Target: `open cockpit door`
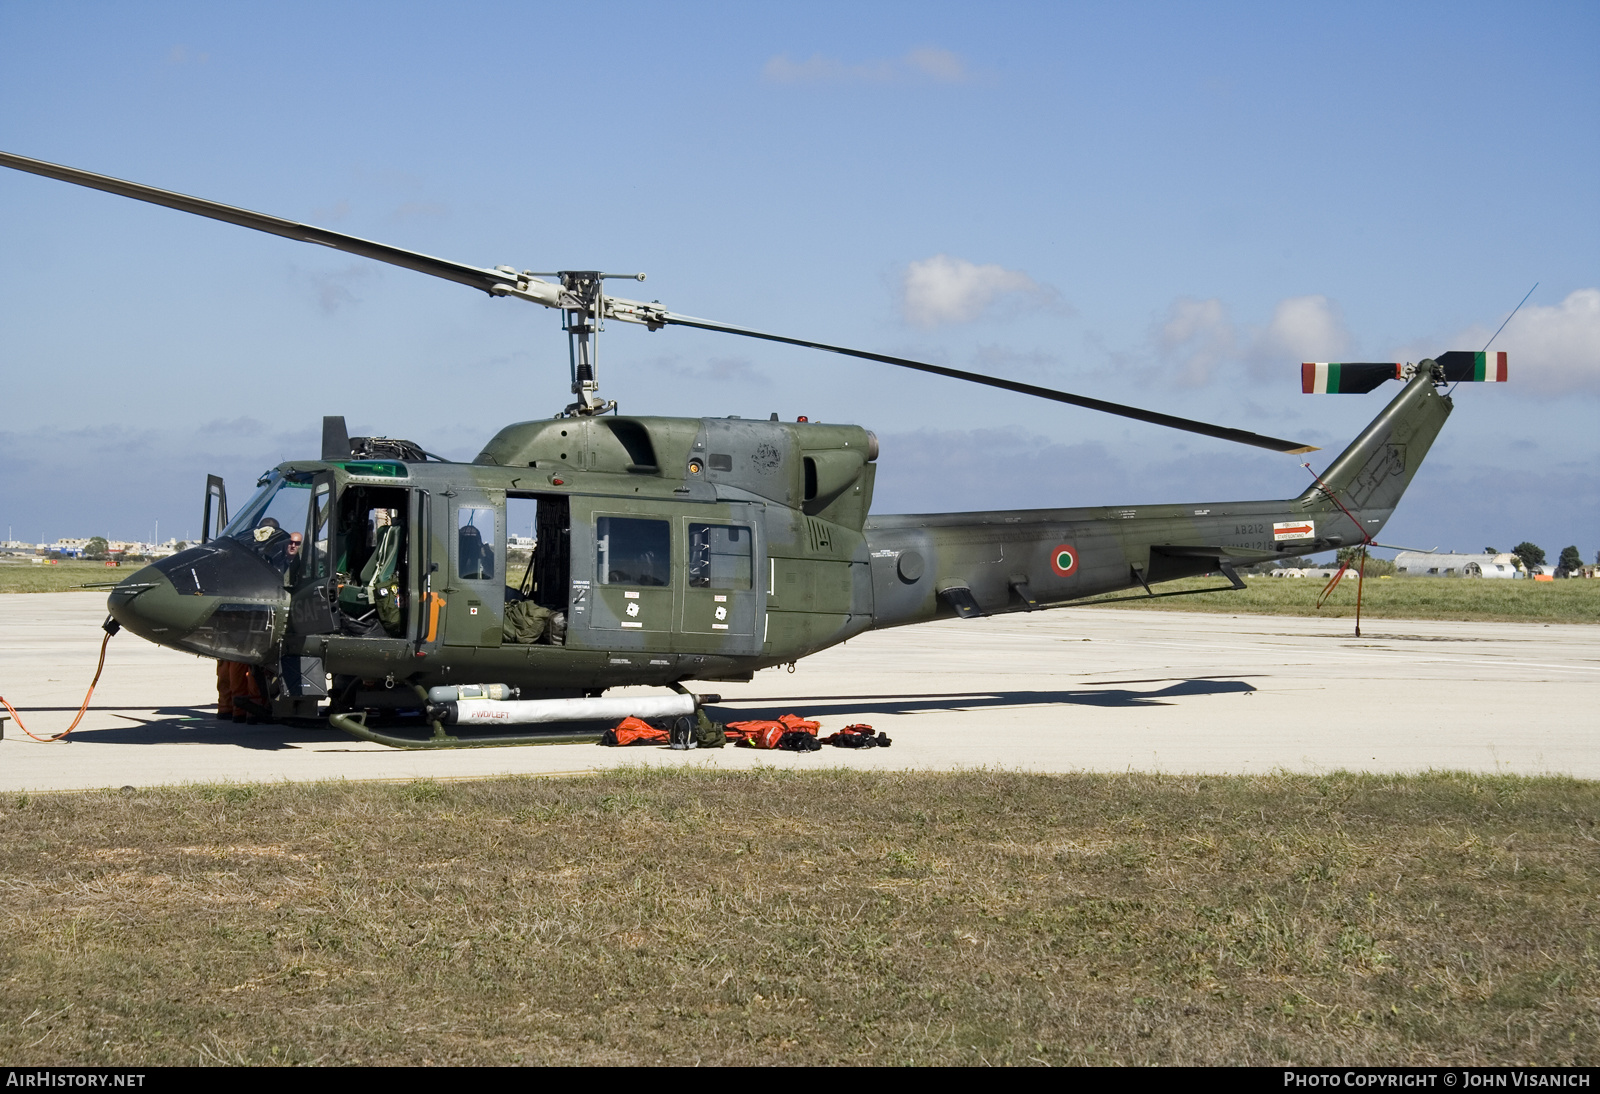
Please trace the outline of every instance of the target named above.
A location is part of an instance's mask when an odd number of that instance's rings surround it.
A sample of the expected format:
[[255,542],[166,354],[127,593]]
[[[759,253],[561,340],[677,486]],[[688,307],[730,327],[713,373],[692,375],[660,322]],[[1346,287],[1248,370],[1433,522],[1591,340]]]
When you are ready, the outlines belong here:
[[298,634],[328,634],[340,629],[334,608],[336,597],[334,551],[338,549],[333,533],[336,496],[331,472],[321,472],[314,477],[303,542],[290,575],[292,585],[291,629]]
[[204,501],[201,543],[206,543],[218,537],[228,522],[228,508],[224,480],[218,476],[208,474]]

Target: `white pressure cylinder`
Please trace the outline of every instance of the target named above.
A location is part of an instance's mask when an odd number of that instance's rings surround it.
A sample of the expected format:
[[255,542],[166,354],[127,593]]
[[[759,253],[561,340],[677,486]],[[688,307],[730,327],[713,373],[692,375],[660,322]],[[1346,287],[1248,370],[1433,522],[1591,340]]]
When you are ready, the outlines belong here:
[[643,719],[664,718],[693,714],[696,706],[695,695],[675,693],[664,696],[597,697],[506,701],[471,699],[445,704],[447,708],[454,708],[455,716],[450,724],[467,725],[503,725],[604,720],[619,720],[631,716]]

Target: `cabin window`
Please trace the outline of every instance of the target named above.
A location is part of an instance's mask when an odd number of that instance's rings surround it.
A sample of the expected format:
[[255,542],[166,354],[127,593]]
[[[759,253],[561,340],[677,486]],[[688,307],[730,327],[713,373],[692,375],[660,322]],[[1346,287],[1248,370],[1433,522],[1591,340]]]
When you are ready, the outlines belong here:
[[646,586],[666,586],[670,584],[670,533],[668,521],[615,517],[598,517],[596,530],[597,572],[599,584],[616,584]]
[[461,508],[458,513],[458,552],[457,556],[458,576],[466,580],[492,580],[495,575],[494,559],[496,543],[496,514],[492,508]]
[[726,590],[746,590],[752,587],[753,558],[752,545],[753,537],[749,527],[690,523],[689,528],[689,550],[688,583],[691,588]]

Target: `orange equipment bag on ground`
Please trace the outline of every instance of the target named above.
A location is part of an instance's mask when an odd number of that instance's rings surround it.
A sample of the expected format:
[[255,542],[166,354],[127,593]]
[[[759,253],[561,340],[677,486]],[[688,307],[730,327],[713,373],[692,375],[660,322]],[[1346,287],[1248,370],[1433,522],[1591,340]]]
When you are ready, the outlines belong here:
[[603,745],[622,746],[637,744],[666,744],[669,740],[668,730],[659,729],[636,717],[630,716],[624,719],[615,727],[605,732],[599,743]]
[[[754,720],[728,724],[726,731],[727,737],[742,746],[763,749],[777,749],[781,747],[784,737],[792,733],[800,733],[814,738],[820,729],[820,722],[803,719],[793,714],[783,714],[776,720]],[[792,748],[798,751],[809,751],[811,748]]]

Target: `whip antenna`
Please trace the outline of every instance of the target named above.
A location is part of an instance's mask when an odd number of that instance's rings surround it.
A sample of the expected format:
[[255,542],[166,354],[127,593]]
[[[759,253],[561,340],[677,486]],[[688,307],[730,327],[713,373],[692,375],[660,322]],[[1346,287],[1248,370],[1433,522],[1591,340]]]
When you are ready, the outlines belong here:
[[[1519,303],[1486,343],[1482,352],[1486,353],[1489,347],[1531,296],[1532,292],[1537,289],[1540,282],[1536,282],[1525,295]],[[1451,388],[1448,394],[1452,394],[1461,381],[1458,380]]]
[[1538,286],[1539,282],[1536,282],[1513,311],[1485,344],[1484,349],[1485,353],[1498,335],[1516,314]]

